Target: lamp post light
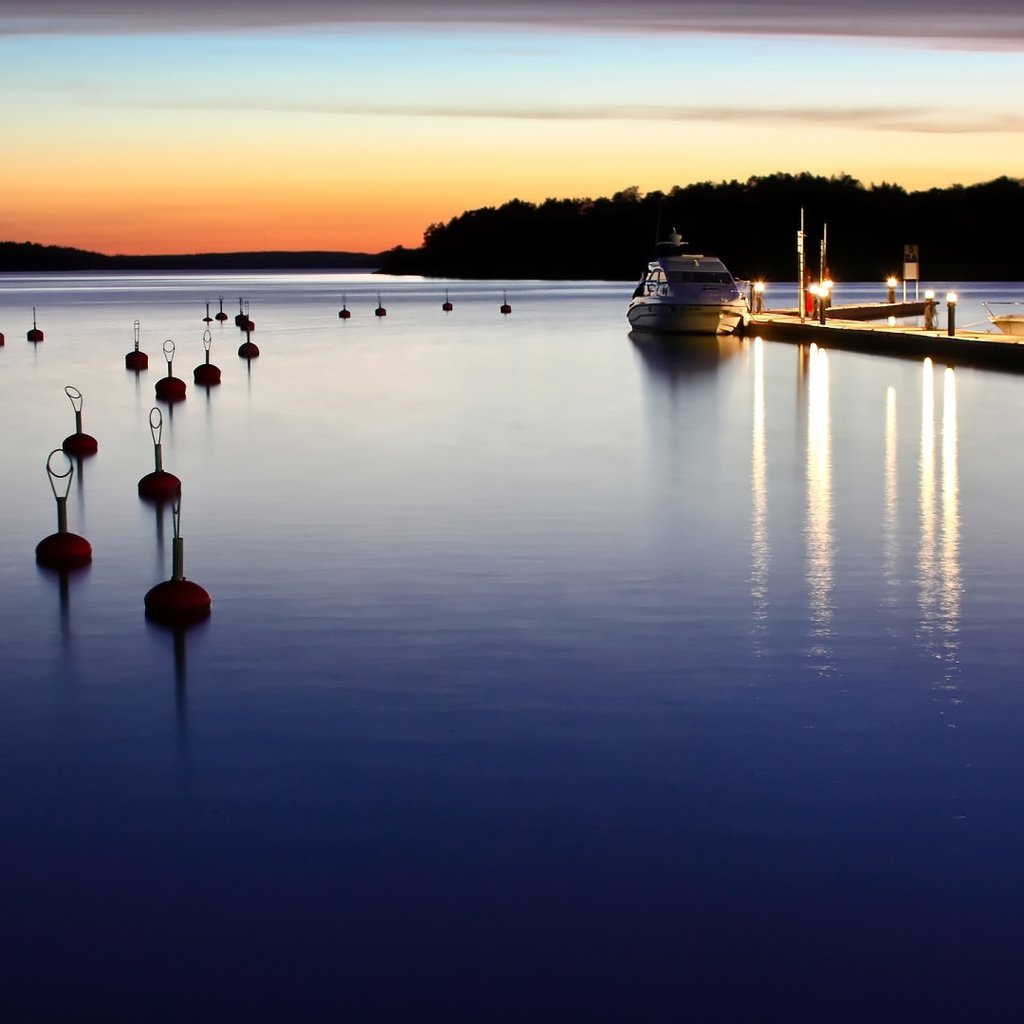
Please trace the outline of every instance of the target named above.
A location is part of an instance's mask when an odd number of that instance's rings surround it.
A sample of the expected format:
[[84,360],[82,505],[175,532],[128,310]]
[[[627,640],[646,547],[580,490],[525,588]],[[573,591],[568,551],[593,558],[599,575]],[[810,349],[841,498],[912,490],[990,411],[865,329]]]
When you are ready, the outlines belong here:
[[954,292],[949,292],[946,297],[947,305],[947,332],[950,337],[955,336],[955,320],[956,306],[958,295]]
[[753,287],[754,296],[753,299],[753,311],[756,315],[762,313],[764,309],[764,301],[765,283],[762,281],[755,281]]
[[896,302],[896,289],[898,281],[894,275],[887,278],[887,303],[892,304]]

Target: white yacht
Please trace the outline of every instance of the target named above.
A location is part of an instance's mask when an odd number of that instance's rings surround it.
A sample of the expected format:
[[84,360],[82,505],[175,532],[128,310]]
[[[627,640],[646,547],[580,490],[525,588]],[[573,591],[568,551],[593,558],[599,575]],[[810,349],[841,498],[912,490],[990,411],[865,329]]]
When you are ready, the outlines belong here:
[[718,334],[741,332],[748,320],[749,313],[747,301],[739,285],[721,261],[715,257],[690,253],[680,235],[673,230],[668,241],[657,244],[654,258],[633,293],[627,312],[629,323],[634,329],[663,333],[685,333]]

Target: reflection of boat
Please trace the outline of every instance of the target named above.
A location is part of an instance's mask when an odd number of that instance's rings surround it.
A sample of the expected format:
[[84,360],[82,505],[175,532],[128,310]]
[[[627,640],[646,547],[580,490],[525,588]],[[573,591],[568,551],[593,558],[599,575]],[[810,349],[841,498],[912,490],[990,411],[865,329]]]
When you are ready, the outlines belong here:
[[747,321],[748,307],[737,283],[722,262],[716,257],[689,253],[680,235],[673,231],[669,240],[656,245],[655,256],[633,294],[627,312],[628,321],[636,329],[657,332],[719,334],[732,332],[743,327]]
[[745,343],[740,338],[728,336],[723,337],[712,334],[696,335],[683,340],[646,332],[634,331],[629,336],[645,365],[656,374],[674,382],[697,376],[715,370],[722,363],[738,354]]
[[993,305],[1012,306],[1024,306],[1023,302],[982,302],[989,316],[990,322],[1005,334],[1017,336],[1024,336],[1024,311],[995,312],[989,307]]

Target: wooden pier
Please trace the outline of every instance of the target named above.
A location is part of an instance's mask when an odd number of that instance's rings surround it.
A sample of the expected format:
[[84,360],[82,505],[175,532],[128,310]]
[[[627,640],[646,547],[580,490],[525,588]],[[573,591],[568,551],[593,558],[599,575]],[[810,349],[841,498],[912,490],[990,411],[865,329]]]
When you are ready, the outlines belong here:
[[930,358],[955,366],[987,366],[1024,373],[1024,337],[959,329],[951,336],[947,328],[926,330],[919,327],[881,323],[867,323],[864,319],[842,318],[842,307],[829,311],[824,324],[807,316],[803,321],[792,310],[764,312],[752,315],[744,333],[746,337],[759,336],[766,340],[803,344],[815,343],[824,347],[876,354]]

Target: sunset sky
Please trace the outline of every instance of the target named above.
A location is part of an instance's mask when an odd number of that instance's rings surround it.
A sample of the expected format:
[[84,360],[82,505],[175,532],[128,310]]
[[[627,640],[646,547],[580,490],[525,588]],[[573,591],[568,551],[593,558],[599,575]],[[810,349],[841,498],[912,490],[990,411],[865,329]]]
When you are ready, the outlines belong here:
[[0,165],[0,239],[66,245],[114,254],[316,249],[368,251],[421,243],[424,228],[466,210],[509,200],[609,195],[634,184],[647,191],[782,172],[851,175],[867,184],[888,181],[916,189],[1024,175],[1024,14],[1019,0],[978,0],[971,4],[736,0],[721,2],[506,0],[493,4],[292,0],[286,3],[185,0],[128,4],[121,0],[0,0],[0,69],[5,149]]

